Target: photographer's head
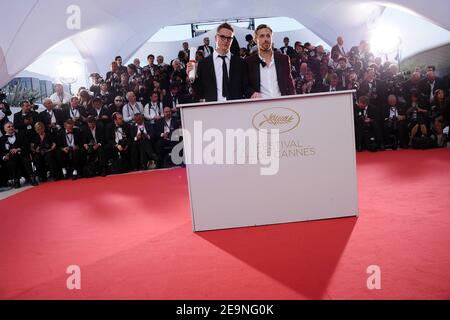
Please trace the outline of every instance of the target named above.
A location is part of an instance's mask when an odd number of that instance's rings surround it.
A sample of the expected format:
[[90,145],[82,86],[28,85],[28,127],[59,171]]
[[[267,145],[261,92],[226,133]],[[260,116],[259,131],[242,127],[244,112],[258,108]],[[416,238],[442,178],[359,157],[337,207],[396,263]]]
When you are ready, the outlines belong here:
[[357,104],[360,109],[364,109],[368,106],[369,100],[367,96],[363,96],[359,97],[359,98],[357,102]]
[[118,65],[116,61],[115,61],[111,63],[111,70],[114,74],[115,73],[118,71]]
[[124,105],[124,101],[122,96],[116,96],[114,100],[114,103],[116,107],[122,107]]
[[158,103],[159,99],[158,93],[156,92],[152,92],[150,96],[150,99],[151,103],[155,103],[154,104]]
[[8,135],[13,135],[15,133],[15,129],[13,123],[8,121],[4,125],[4,130],[7,136]]
[[387,99],[388,103],[388,105],[392,107],[397,105],[397,98],[394,94],[390,94]]
[[112,117],[114,122],[116,126],[122,126],[124,124],[124,120],[122,114],[121,114],[117,112],[116,112],[114,113],[113,113]]
[[131,104],[135,104],[137,100],[136,101],[136,96],[134,92],[132,91],[131,91],[127,93],[126,98],[127,96],[127,101]]
[[71,98],[70,103],[71,108],[75,109],[76,108],[79,106],[79,98],[75,96]]
[[306,74],[305,78],[307,82],[313,82],[314,80],[314,76],[313,72],[309,69],[308,70],[306,73]]
[[416,71],[412,73],[411,77],[411,81],[414,83],[418,83],[420,81],[421,77],[421,73]]
[[71,119],[69,119],[64,122],[64,127],[66,131],[66,132],[70,133],[73,132],[74,125],[74,121]]
[[162,65],[164,62],[164,57],[162,55],[158,55],[160,56],[157,56],[157,61],[158,65]]
[[108,84],[104,82],[102,84],[101,82],[100,89],[101,93],[105,94],[108,93]]
[[256,28],[255,33],[255,37],[258,48],[258,50],[262,53],[268,53],[272,51],[272,45],[273,41],[272,37],[273,33],[272,29],[267,25],[265,24],[261,24]]
[[290,41],[288,37],[284,37],[283,42],[286,47],[289,45],[289,41]]
[[115,59],[115,61],[118,67],[122,66],[123,60],[122,62],[122,57],[120,56],[116,56]]
[[103,104],[102,99],[99,97],[95,97],[92,102],[92,106],[96,109],[99,110],[102,108]]
[[34,126],[35,132],[39,135],[43,135],[45,132],[45,125],[41,122],[37,122]]
[[60,96],[62,96],[64,92],[64,88],[63,85],[59,84],[56,84],[55,87],[55,92]]
[[96,118],[93,116],[88,116],[87,120],[88,128],[92,130],[96,128]]
[[413,91],[410,96],[411,102],[413,103],[417,103],[419,100],[419,96],[417,92],[415,91]]
[[165,119],[168,120],[172,118],[172,108],[168,106],[165,106],[163,110],[164,116]]
[[368,68],[367,71],[367,79],[369,82],[373,82],[371,81],[375,80],[375,70],[372,68]]
[[26,114],[30,112],[31,110],[31,103],[27,100],[25,100],[20,103],[20,106],[23,114]]
[[135,115],[134,113],[134,122],[138,125],[142,125],[144,122],[144,115],[140,113],[136,113]]
[[339,56],[338,63],[339,69],[344,70],[347,68],[347,59],[345,57],[341,56],[340,58]]
[[332,74],[330,77],[330,87],[336,88],[338,85],[339,80],[337,74]]
[[218,26],[215,38],[217,52],[221,55],[227,55],[230,50],[233,41],[234,35],[234,31],[233,27],[229,24],[228,23],[224,23]]
[[147,59],[148,65],[153,65],[155,58],[156,57],[152,54],[151,54],[147,56]]
[[428,65],[427,70],[426,76],[428,80],[429,81],[431,82],[435,80],[435,66],[429,66]]
[[337,43],[339,46],[343,46],[344,44],[344,40],[342,36],[338,36],[337,39]]
[[49,111],[51,111],[54,107],[53,101],[51,99],[47,98],[45,100],[44,98],[43,104],[45,108]]

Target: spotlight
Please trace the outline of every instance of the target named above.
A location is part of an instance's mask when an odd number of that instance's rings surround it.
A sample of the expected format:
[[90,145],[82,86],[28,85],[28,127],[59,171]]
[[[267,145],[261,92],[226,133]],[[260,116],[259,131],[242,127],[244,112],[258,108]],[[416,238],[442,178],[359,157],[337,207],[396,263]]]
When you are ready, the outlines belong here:
[[399,33],[395,29],[383,27],[379,27],[372,30],[370,38],[370,44],[372,51],[376,54],[387,54],[392,53],[397,51],[401,43],[401,38]]

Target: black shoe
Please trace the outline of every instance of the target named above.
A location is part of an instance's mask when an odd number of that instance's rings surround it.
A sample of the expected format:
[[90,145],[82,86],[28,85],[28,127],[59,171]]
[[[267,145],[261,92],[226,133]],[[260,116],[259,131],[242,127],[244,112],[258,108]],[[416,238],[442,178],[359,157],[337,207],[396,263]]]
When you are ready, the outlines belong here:
[[32,186],[38,186],[39,184],[36,178],[35,177],[31,177],[31,181],[30,181]]
[[78,174],[74,174],[76,175],[72,175],[72,180],[74,180],[74,181],[78,179]]
[[107,175],[106,169],[102,169],[100,174],[101,176],[102,177],[106,177]]

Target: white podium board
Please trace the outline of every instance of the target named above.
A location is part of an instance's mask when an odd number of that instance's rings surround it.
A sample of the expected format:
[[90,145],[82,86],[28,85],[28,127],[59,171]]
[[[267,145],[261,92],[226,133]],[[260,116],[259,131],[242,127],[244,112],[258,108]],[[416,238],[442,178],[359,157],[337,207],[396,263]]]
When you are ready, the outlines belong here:
[[[269,126],[280,130],[279,138],[272,150],[279,161],[279,169],[275,175],[261,175],[261,164],[186,164],[193,225],[193,231],[200,231],[264,225],[353,216],[358,215],[358,203],[352,91],[343,91],[335,93],[325,93],[284,97],[273,99],[243,100],[218,103],[209,103],[180,105],[183,128],[198,139],[199,133],[194,130],[201,120],[203,133],[212,128],[226,136],[226,129],[251,129],[260,130]],[[193,137],[188,144],[185,135],[185,151],[200,147]],[[203,142],[203,149],[211,142]],[[258,145],[259,149],[264,149],[263,145]]]

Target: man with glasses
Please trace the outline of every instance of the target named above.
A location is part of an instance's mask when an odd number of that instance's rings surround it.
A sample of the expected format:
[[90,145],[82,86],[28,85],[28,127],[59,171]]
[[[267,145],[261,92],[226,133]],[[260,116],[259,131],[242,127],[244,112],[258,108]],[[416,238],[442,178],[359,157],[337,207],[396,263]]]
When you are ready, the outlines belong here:
[[116,96],[114,100],[114,103],[109,106],[108,108],[111,115],[117,112],[118,113],[122,114],[122,110],[124,105],[124,100],[122,96]]
[[[247,86],[246,62],[237,55],[232,55],[230,51],[234,36],[234,30],[232,26],[227,23],[223,23],[217,28],[217,32],[215,38],[216,48],[212,54],[198,62],[196,78],[193,85],[194,91],[198,98],[207,101],[221,101],[241,99],[245,98],[245,89]],[[188,73],[194,67],[193,63],[189,63],[187,68]]]

